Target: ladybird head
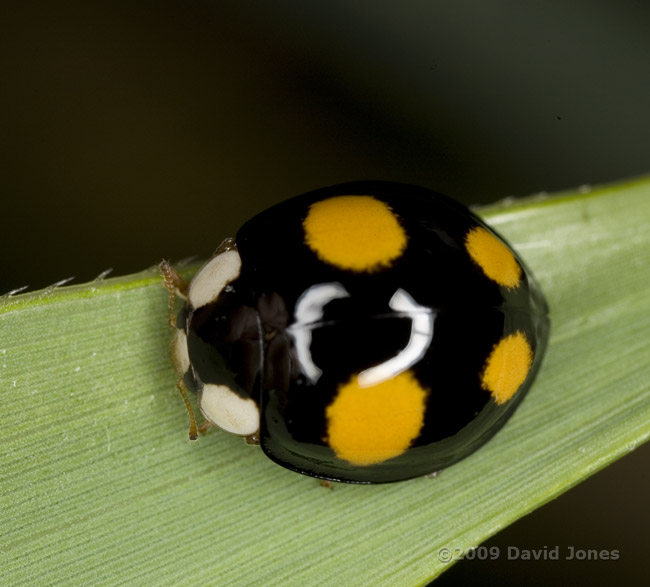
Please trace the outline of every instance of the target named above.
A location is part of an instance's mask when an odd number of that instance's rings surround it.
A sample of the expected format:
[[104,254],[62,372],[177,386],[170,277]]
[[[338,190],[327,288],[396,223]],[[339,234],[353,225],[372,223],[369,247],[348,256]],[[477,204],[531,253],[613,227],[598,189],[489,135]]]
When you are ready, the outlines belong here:
[[191,358],[192,379],[196,385],[200,409],[207,421],[231,433],[243,436],[253,436],[259,428],[258,381],[261,347],[258,311],[247,303],[245,292],[234,286],[241,272],[241,258],[233,242],[228,240],[199,271],[190,284],[187,296],[185,327],[187,352]]

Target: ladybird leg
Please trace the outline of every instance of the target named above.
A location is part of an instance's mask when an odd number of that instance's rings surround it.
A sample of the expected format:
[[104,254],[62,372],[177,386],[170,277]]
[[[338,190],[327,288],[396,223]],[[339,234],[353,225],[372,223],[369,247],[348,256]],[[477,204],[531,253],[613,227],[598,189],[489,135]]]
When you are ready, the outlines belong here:
[[205,435],[209,429],[213,427],[214,425],[213,423],[207,420],[206,420],[199,426],[198,431],[201,435]]
[[335,487],[334,482],[330,481],[331,480],[319,479],[319,484],[323,487],[327,489],[334,490]]
[[438,470],[440,471],[435,471],[424,476],[427,477],[425,478],[431,479],[435,478],[441,474],[444,470]]
[[174,311],[174,304],[176,292],[185,297],[187,294],[188,288],[188,284],[171,266],[168,260],[162,259],[159,263],[159,268],[163,276],[163,282],[169,293],[169,325],[174,328],[176,327],[176,317]]
[[226,237],[220,244],[214,253],[213,257],[214,257],[224,252],[231,250],[237,250],[236,242],[235,238],[231,237]]
[[244,437],[245,443],[248,445],[260,445],[259,432],[255,433]]
[[181,394],[184,401],[189,418],[190,422],[189,436],[190,440],[194,441],[198,438],[196,422],[193,409],[189,400],[187,390],[183,377],[181,376],[177,381],[177,388]]

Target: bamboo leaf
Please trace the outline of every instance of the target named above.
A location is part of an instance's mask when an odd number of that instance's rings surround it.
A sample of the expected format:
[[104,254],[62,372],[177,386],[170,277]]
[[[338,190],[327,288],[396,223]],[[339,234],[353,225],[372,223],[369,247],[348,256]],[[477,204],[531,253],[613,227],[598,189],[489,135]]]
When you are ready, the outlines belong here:
[[645,178],[584,193],[570,193],[485,208],[479,212],[521,252],[546,292],[552,311],[552,338],[537,382],[512,420],[487,446],[437,477],[381,486],[339,485],[330,492],[313,480],[282,469],[236,438],[214,430],[195,445],[186,440],[186,414],[174,386],[175,376],[168,358],[167,295],[155,270],[94,283],[7,297],[0,308],[0,396],[3,400],[0,439],[0,579],[3,584],[265,584],[372,584],[415,585],[425,583],[447,568],[442,549],[468,549],[633,449],[650,436],[650,178]]

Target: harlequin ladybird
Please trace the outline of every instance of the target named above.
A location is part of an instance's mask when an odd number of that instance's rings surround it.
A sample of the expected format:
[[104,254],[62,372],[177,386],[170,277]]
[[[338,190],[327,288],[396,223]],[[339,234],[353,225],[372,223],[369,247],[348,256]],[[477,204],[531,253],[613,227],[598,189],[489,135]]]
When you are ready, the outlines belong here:
[[190,435],[197,436],[185,388],[197,393],[199,407],[207,426],[214,425],[260,446],[270,459],[289,469],[326,480],[360,483],[392,482],[430,474],[455,463],[477,450],[504,425],[531,385],[544,354],[549,330],[548,308],[544,296],[523,262],[504,240],[466,208],[444,196],[423,188],[386,182],[355,182],[324,188],[289,200],[257,215],[240,228],[235,239],[227,239],[187,286],[164,260],[161,264],[172,306],[175,291],[186,300],[177,320],[172,354],[192,422]]

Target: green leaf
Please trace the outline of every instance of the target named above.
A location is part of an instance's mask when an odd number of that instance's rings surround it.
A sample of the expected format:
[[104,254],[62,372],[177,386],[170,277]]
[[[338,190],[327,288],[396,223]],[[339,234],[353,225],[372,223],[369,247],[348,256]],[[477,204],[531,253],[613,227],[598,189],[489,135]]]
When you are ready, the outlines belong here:
[[282,469],[237,438],[214,430],[196,444],[187,441],[187,416],[175,386],[175,375],[168,359],[167,294],[156,271],[7,298],[0,308],[0,387],[3,423],[0,433],[0,579],[3,584],[296,584],[422,584],[447,568],[439,549],[468,549],[646,441],[650,433],[650,178],[610,187],[498,205],[479,212],[521,252],[545,290],[552,310],[552,337],[537,383],[507,426],[481,450],[436,478],[376,486],[337,485],[331,492],[314,480]]

